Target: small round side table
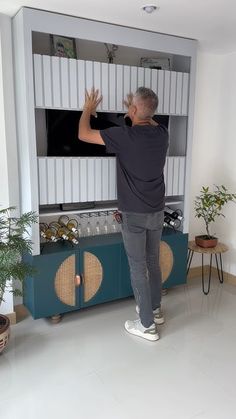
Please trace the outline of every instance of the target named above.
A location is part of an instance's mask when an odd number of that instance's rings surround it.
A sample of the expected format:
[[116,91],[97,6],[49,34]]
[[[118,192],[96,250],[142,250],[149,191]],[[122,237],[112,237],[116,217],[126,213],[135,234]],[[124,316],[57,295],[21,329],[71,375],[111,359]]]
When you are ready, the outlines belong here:
[[[188,274],[191,264],[194,253],[194,252],[199,253],[202,255],[202,289],[204,294],[206,295],[209,293],[210,289],[211,280],[212,262],[212,258],[214,254],[215,256],[218,276],[220,283],[223,283],[224,279],[223,275],[222,260],[222,253],[224,253],[228,251],[228,247],[224,244],[222,243],[218,243],[216,247],[210,248],[204,248],[196,245],[195,241],[191,241],[188,243],[188,247],[187,270],[187,274]],[[208,284],[207,289],[205,289],[204,268],[204,254],[209,254],[210,256],[210,266],[208,280]]]

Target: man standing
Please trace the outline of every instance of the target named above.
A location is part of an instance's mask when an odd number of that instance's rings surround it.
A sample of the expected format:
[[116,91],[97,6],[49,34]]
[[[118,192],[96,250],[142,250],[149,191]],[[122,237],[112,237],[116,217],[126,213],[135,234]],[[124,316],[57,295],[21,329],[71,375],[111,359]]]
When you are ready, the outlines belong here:
[[118,207],[122,214],[122,234],[130,268],[132,286],[136,302],[136,309],[139,315],[139,319],[134,321],[128,320],[125,324],[125,329],[130,333],[152,341],[160,339],[155,325],[164,323],[164,318],[161,309],[161,274],[159,264],[159,250],[164,218],[164,201],[165,189],[163,172],[168,146],[168,132],[165,127],[156,123],[153,118],[158,105],[157,95],[150,89],[141,86],[134,95],[128,95],[128,99],[125,103],[128,108],[127,116],[132,120],[132,126],[114,127],[99,131],[90,128],[90,115],[95,113],[97,106],[102,99],[97,90],[92,89],[90,94],[86,93],[84,109],[79,124],[79,139],[91,143],[105,145],[108,153],[115,153],[117,158],[117,177]]

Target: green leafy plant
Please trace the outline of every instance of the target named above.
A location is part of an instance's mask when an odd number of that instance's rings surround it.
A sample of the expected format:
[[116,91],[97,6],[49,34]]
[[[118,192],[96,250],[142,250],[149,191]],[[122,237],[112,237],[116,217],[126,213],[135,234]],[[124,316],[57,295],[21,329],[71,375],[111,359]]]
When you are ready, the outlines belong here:
[[230,201],[235,202],[236,198],[236,194],[230,193],[226,187],[222,185],[219,186],[215,185],[214,190],[210,191],[209,187],[202,187],[201,192],[200,190],[200,195],[196,197],[195,202],[195,216],[198,218],[203,218],[205,224],[206,230],[206,234],[205,238],[208,239],[214,238],[213,237],[210,232],[209,227],[211,223],[215,222],[216,218],[220,216],[224,216],[222,212],[222,208]]
[[[35,213],[31,212],[25,213],[19,217],[12,217],[11,212],[16,209],[14,207],[11,207],[0,210],[0,305],[3,300],[3,295],[7,285],[7,281],[12,278],[13,279],[18,280],[22,283],[27,275],[31,275],[34,270],[30,265],[22,260],[22,256],[26,253],[32,254],[32,243],[29,238],[28,230],[33,224],[37,222],[37,217]],[[22,295],[21,290],[17,288],[13,290],[11,286],[10,291],[15,295]]]

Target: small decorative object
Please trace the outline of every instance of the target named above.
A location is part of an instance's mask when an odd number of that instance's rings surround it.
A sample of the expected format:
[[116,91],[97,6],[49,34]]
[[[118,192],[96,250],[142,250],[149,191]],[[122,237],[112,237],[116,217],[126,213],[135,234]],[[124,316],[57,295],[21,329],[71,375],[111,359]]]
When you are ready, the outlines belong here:
[[[16,208],[13,207],[0,210],[0,306],[4,299],[4,293],[7,288],[7,281],[12,278],[18,280],[22,283],[27,275],[30,275],[34,273],[34,269],[28,264],[21,260],[24,253],[32,254],[32,244],[28,237],[28,230],[32,225],[32,224],[37,222],[37,216],[32,212],[28,212],[17,218],[11,216],[11,212]],[[0,352],[4,349],[9,339],[9,333],[10,322],[6,316],[0,315]],[[17,288],[9,290],[15,295],[22,295],[21,289]]]
[[211,223],[215,222],[216,218],[220,216],[224,216],[222,213],[222,209],[227,202],[231,201],[235,202],[236,198],[236,194],[229,193],[227,188],[223,185],[217,186],[217,184],[212,192],[211,192],[208,187],[201,187],[200,195],[196,197],[195,202],[195,216],[198,218],[203,218],[205,225],[206,230],[206,234],[195,237],[195,241],[196,245],[206,248],[214,247],[218,244],[218,239],[211,234],[209,228]]
[[60,57],[71,58],[77,58],[76,49],[76,45],[75,40],[74,38],[70,38],[57,35],[50,35],[51,43],[52,55]]
[[169,70],[170,70],[170,66],[171,62],[170,58],[166,57],[155,58],[143,57],[140,61],[140,65],[143,67],[154,69]]
[[113,44],[109,46],[109,44],[105,43],[104,42],[105,47],[106,47],[108,63],[113,63],[115,55],[115,53],[118,49],[118,46],[114,44]]

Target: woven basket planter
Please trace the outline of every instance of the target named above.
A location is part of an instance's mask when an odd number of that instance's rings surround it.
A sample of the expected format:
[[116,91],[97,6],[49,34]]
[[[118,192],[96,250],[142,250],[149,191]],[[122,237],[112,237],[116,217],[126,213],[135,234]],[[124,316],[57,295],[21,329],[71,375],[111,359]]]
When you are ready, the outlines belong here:
[[8,317],[5,316],[0,314],[0,355],[3,350],[4,350],[8,343],[10,336],[10,322],[8,318]]

